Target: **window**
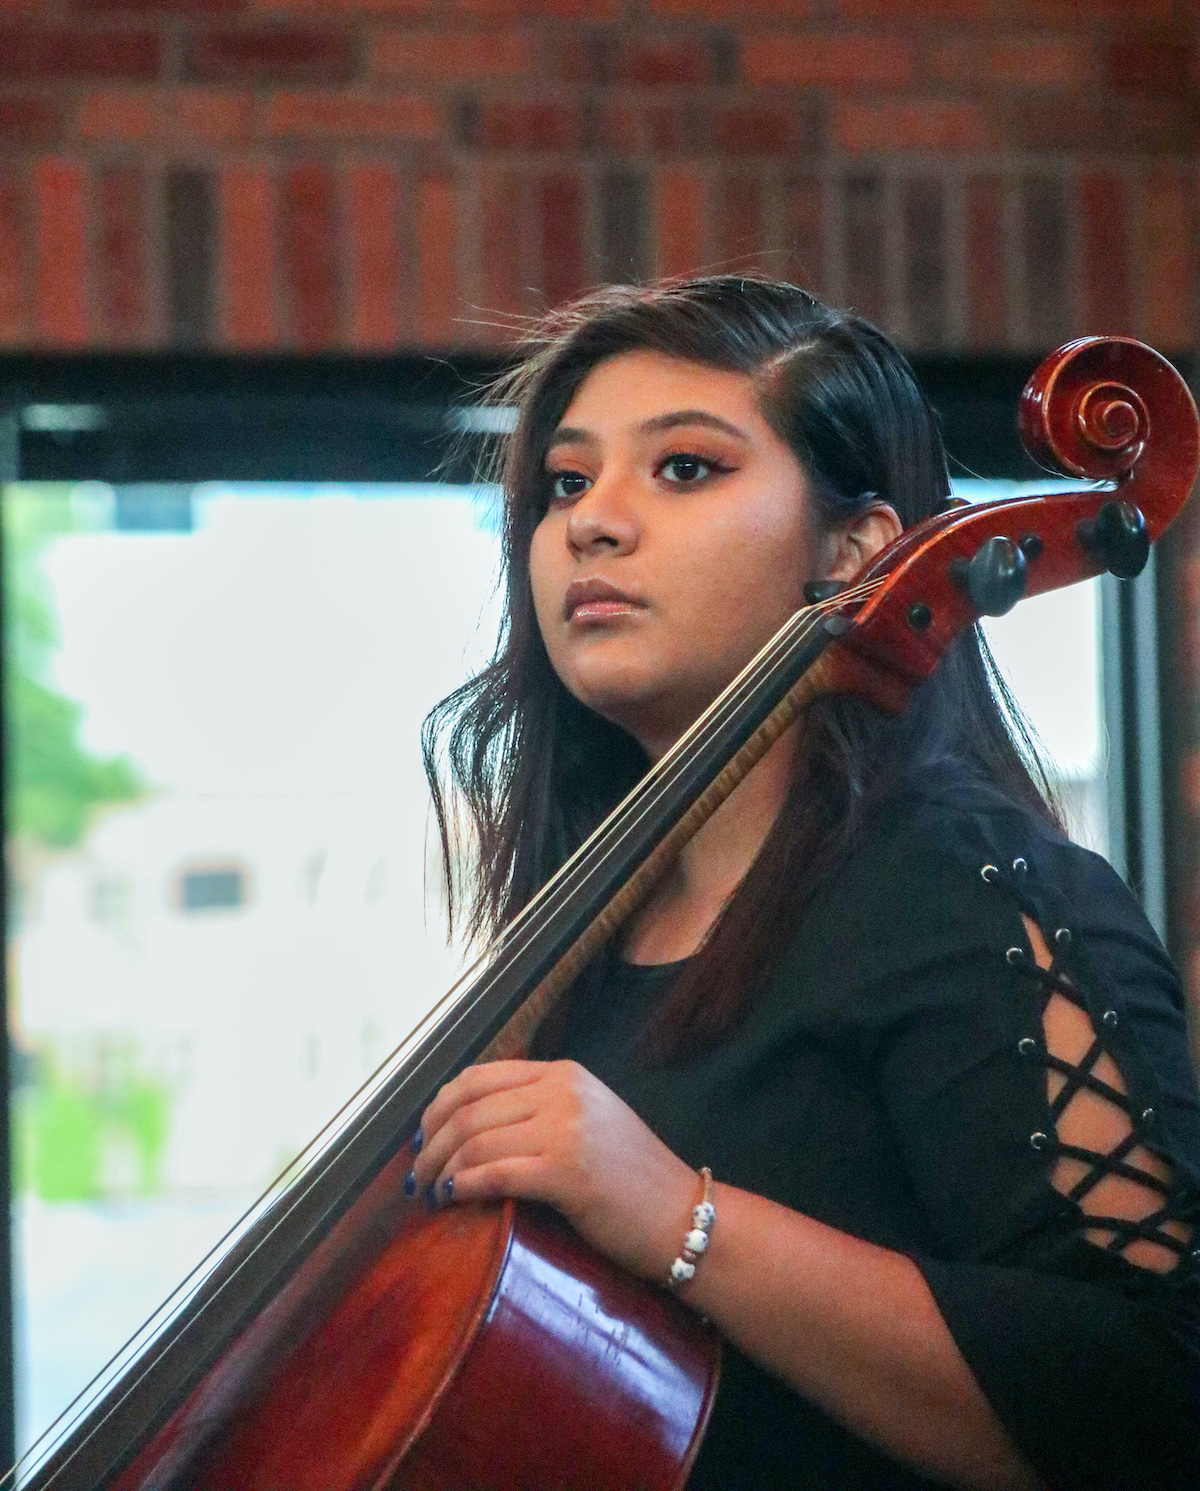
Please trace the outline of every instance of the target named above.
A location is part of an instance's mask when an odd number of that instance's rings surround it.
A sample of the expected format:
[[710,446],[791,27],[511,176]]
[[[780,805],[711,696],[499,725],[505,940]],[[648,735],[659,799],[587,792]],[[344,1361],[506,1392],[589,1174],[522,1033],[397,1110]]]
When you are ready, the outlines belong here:
[[188,869],[179,876],[178,904],[183,911],[190,912],[238,908],[246,902],[246,875],[240,867]]

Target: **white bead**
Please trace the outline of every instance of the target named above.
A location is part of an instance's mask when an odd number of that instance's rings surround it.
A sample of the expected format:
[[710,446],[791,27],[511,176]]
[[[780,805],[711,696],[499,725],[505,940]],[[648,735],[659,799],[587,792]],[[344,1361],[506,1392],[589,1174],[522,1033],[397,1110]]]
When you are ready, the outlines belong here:
[[672,1280],[677,1283],[689,1282],[695,1275],[695,1265],[678,1256],[672,1263],[670,1272]]
[[707,1232],[712,1226],[715,1219],[715,1208],[711,1202],[701,1202],[693,1209],[693,1222],[694,1226]]
[[709,1240],[708,1236],[703,1230],[693,1229],[685,1235],[683,1246],[687,1251],[697,1254],[701,1254],[706,1250]]

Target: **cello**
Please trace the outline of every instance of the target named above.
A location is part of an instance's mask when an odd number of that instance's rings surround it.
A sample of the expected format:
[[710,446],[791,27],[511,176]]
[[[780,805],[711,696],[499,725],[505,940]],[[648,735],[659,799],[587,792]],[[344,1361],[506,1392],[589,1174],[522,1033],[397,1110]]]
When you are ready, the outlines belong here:
[[[42,1488],[241,1488],[682,1486],[715,1394],[720,1349],[713,1333],[676,1300],[630,1279],[583,1248],[550,1212],[510,1203],[427,1214],[402,1194],[410,1154],[402,1141],[437,1088],[467,1062],[521,1052],[544,1011],[645,896],[688,840],[819,692],[852,692],[895,712],[961,629],[1035,594],[1105,571],[1131,578],[1187,496],[1200,465],[1200,423],[1184,382],[1163,358],[1127,338],[1087,338],[1058,351],[1038,369],[1021,399],[1021,433],[1032,455],[1065,474],[1105,484],[1088,490],[950,508],[908,529],[849,586],[812,585],[800,610],[650,771],[316,1140],[218,1251],[113,1362],[78,1414],[64,1422],[26,1484]],[[512,1432],[537,1407],[537,1434]]]

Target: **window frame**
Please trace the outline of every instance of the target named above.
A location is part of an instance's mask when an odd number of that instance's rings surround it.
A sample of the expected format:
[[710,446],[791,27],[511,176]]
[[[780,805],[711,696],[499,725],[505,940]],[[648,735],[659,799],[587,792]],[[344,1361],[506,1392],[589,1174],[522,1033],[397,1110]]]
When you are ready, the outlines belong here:
[[[452,412],[506,365],[501,359],[467,354],[452,357],[246,356],[191,354],[8,354],[0,355],[0,486],[16,480],[97,480],[113,482],[462,480],[472,453]],[[1109,814],[1113,861],[1135,889],[1177,960],[1182,950],[1176,906],[1181,856],[1167,857],[1171,826],[1183,824],[1176,786],[1183,714],[1178,671],[1164,623],[1182,551],[1179,536],[1171,534],[1133,585],[1106,579],[1103,591],[1104,712],[1110,743]],[[1034,356],[915,355],[916,375],[940,418],[955,473],[986,478],[1028,480],[1042,475],[1019,446],[1015,420],[1020,391],[1039,359]],[[0,1211],[0,1470],[13,1463],[15,1438],[12,1242],[10,1208]],[[0,1185],[11,1195],[8,1041],[0,1043]],[[0,971],[0,1013],[7,1027],[7,996]],[[6,885],[0,927],[8,935]]]

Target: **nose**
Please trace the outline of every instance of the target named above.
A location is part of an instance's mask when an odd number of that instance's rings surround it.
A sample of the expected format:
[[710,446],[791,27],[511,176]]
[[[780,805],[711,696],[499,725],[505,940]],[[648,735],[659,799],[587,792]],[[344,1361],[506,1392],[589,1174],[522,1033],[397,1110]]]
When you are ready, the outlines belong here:
[[573,554],[580,558],[599,554],[622,555],[631,552],[637,545],[640,530],[636,515],[630,504],[622,498],[619,481],[613,477],[602,477],[569,508],[565,540]]

